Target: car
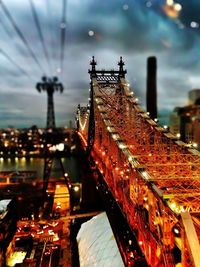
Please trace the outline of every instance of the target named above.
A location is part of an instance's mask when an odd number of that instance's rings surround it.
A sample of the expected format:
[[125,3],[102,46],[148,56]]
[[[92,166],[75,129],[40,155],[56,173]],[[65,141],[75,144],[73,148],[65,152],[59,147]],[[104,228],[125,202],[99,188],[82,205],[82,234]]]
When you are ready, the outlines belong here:
[[47,250],[46,249],[44,253],[45,255],[46,256],[50,255],[52,251],[48,249]]

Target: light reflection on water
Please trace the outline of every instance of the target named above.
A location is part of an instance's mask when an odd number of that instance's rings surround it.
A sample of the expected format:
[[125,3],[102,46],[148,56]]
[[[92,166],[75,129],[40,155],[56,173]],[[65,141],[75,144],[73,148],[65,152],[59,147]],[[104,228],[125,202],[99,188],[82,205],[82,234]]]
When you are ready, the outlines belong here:
[[[37,171],[38,180],[43,178],[44,163],[44,159],[38,158],[32,158],[28,159],[24,158],[2,159],[1,157],[0,164],[0,171]],[[73,157],[62,158],[62,162],[65,170],[69,175],[73,182],[79,182],[81,173],[81,163],[80,159]],[[59,161],[55,160],[53,162],[51,176],[57,178],[62,177],[62,174]]]

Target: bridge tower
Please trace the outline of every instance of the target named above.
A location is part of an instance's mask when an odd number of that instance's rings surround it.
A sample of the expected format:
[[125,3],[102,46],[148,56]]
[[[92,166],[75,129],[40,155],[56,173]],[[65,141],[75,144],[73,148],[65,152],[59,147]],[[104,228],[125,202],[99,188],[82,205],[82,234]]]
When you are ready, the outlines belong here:
[[40,93],[42,90],[47,92],[48,101],[47,104],[47,123],[46,128],[49,129],[54,129],[56,128],[55,119],[54,106],[53,95],[55,91],[59,91],[62,93],[64,89],[62,84],[58,82],[58,78],[56,77],[51,78],[43,77],[42,78],[42,82],[36,84],[36,88]]
[[119,83],[121,78],[125,78],[125,74],[128,72],[124,69],[124,62],[120,56],[120,61],[118,62],[119,70],[96,70],[96,67],[97,63],[93,55],[91,62],[90,61],[91,69],[87,71],[90,75],[90,81],[91,79],[90,86],[90,91],[89,112],[89,120],[87,141],[88,145],[87,146],[87,151],[89,155],[94,143],[95,133],[95,128],[94,107],[94,87],[93,82],[95,78],[98,83],[99,81],[105,85],[114,84]]

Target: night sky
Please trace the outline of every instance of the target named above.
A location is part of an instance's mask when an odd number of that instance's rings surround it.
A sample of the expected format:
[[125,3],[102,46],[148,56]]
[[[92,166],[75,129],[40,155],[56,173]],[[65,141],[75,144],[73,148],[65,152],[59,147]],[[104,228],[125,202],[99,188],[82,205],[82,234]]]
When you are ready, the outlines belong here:
[[[57,127],[68,125],[69,120],[74,120],[76,108],[79,103],[83,105],[87,103],[89,84],[88,68],[91,57],[95,56],[99,68],[109,69],[118,68],[117,63],[121,55],[125,61],[127,72],[127,79],[130,83],[131,87],[138,97],[141,105],[145,108],[146,78],[146,61],[148,56],[156,56],[158,67],[158,108],[160,121],[165,124],[168,119],[168,114],[176,106],[182,106],[187,104],[187,96],[189,90],[200,87],[200,0],[194,0],[147,0],[66,0],[66,16],[63,8],[64,0],[2,0],[0,4],[0,127],[29,127],[35,124],[41,127],[45,127],[46,123],[47,97],[45,92],[39,93],[35,88],[36,83],[40,81],[43,74],[51,77],[57,75],[63,83],[65,89],[62,95],[58,92],[54,95]],[[61,36],[61,32],[65,34],[65,41]]]

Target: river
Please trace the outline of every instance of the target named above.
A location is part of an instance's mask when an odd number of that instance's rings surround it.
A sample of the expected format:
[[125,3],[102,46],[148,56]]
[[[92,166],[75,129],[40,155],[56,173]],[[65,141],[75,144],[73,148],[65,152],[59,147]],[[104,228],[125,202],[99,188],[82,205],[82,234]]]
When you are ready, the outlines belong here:
[[[69,156],[61,159],[66,173],[67,172],[72,183],[77,183],[81,184],[81,200],[82,198],[81,209],[90,211],[93,210],[98,210],[101,206],[99,197],[97,192],[95,183],[92,177],[92,174],[88,165],[88,163],[84,155],[78,155],[80,156],[74,155],[76,156]],[[44,163],[44,159],[40,158],[31,158],[29,159],[25,158],[1,159],[0,164],[0,171],[37,171],[37,176],[38,180],[42,180],[43,178]],[[60,166],[59,161],[55,159],[52,165],[52,170],[49,178],[62,178],[63,176]]]
[[[0,162],[0,171],[37,171],[37,177],[40,181],[43,177],[44,165],[44,159],[40,158],[29,158],[31,159],[23,158],[2,159],[1,157]],[[84,163],[80,157],[71,156],[69,157],[63,158],[61,159],[65,170],[69,175],[70,179],[71,178],[72,182],[80,182],[83,170]],[[60,167],[60,162],[55,159],[53,162],[52,166],[51,177],[56,178],[62,177],[62,173]]]

